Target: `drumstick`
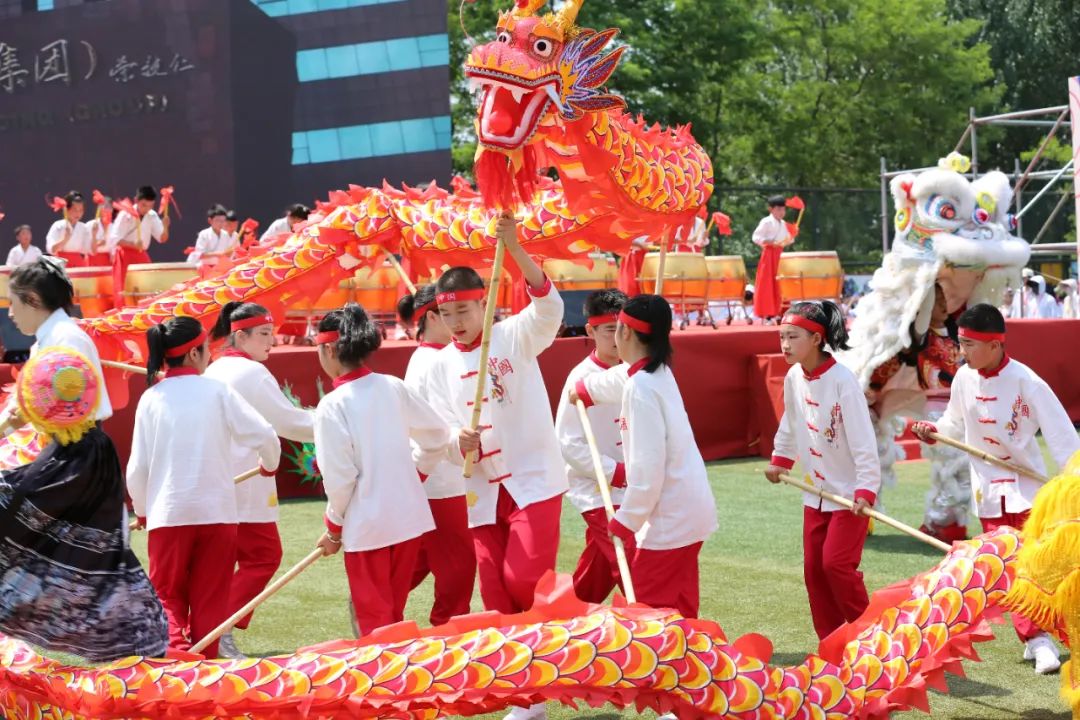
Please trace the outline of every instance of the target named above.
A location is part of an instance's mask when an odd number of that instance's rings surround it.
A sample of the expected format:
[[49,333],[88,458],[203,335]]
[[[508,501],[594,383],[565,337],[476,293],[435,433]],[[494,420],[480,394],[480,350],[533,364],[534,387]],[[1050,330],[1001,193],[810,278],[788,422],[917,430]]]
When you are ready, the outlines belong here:
[[[477,377],[477,384],[470,426],[473,431],[477,430],[480,422],[483,400],[484,400],[491,335],[498,296],[498,291],[506,247],[501,240],[497,240],[496,251],[487,296]],[[478,460],[479,450],[469,453],[465,459],[463,471],[463,478],[471,478],[473,465]]]
[[148,371],[143,367],[121,362],[108,360],[101,360],[101,364],[103,367],[107,367],[137,374],[146,375]]
[[322,548],[316,548],[280,578],[267,587],[244,606],[206,636],[191,647],[190,652],[199,653],[229,630],[246,615],[252,612],[266,600],[277,592],[317,560],[324,555]]
[[[609,486],[603,468],[600,453],[583,400],[577,399],[576,404],[580,419],[589,447],[598,485],[604,505],[607,517],[609,521],[615,516],[614,508]],[[621,538],[613,538],[615,553],[626,599],[631,603],[637,602],[624,546]]]
[[400,278],[406,286],[410,294],[415,295],[417,288],[412,282],[396,257],[396,256],[383,246],[382,251],[389,260]]
[[[862,512],[869,517],[946,552],[953,548],[948,544],[871,508],[867,508]],[[778,479],[794,487],[850,509],[854,508],[854,502],[848,499],[805,483],[781,472]]]
[[26,422],[23,418],[17,407],[12,407],[11,411],[5,415],[0,423],[0,436],[4,436],[22,427]]
[[927,437],[969,454],[988,463],[999,467],[1019,475],[1023,475],[1043,483],[1048,482],[1048,478],[1035,471],[1003,460],[993,455],[943,435],[937,432],[930,432]]

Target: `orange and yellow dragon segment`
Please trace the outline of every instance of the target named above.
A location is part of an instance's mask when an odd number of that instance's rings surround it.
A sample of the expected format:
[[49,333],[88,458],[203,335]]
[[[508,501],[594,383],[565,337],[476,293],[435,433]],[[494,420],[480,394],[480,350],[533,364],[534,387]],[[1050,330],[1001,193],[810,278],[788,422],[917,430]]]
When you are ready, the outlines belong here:
[[807,720],[856,717],[885,719],[891,711],[927,706],[926,687],[943,687],[944,671],[960,672],[960,658],[977,659],[971,644],[991,638],[987,625],[1013,581],[1012,566],[1021,543],[1015,530],[1003,529],[958,545],[935,569],[873,603],[847,643],[790,667],[769,666],[770,645],[758,635],[729,642],[717,623],[683,618],[669,610],[588,605],[573,597],[570,578],[549,574],[539,586],[535,609],[520,615],[481,614],[456,619],[446,626],[421,631],[409,623],[390,627],[359,641],[334,641],[286,656],[214,661],[193,655],[169,660],[134,657],[97,668],[72,667],[41,657],[22,642],[0,636],[0,711],[10,720],[146,717],[185,718],[410,718],[428,720],[445,715],[471,715],[548,700],[675,712],[681,719],[720,718]]

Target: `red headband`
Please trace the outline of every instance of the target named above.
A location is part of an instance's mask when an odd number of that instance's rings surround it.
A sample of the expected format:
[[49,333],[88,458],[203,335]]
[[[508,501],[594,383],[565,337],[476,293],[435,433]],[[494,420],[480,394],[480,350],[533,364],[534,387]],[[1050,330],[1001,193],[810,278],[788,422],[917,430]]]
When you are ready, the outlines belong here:
[[645,334],[651,334],[652,330],[652,326],[649,322],[630,316],[624,311],[620,311],[618,318],[619,322],[638,332]]
[[417,308],[416,312],[420,317],[424,317],[427,312],[436,310],[438,304],[437,300],[433,300]]
[[821,334],[823,338],[826,337],[826,330],[823,325],[803,316],[795,314],[787,314],[783,316],[782,324],[790,324],[804,329],[812,333],[817,333]]
[[230,324],[230,331],[234,332],[266,324],[273,324],[273,319],[271,315],[267,314],[233,321]]
[[485,297],[486,291],[482,288],[478,288],[439,293],[436,297],[436,302],[440,305],[453,302],[458,302],[474,300],[479,300]]
[[982,332],[967,328],[960,327],[958,332],[959,336],[980,342],[989,342],[997,340],[1001,342],[1005,342],[1005,333]]
[[606,314],[589,317],[587,321],[588,325],[595,327],[606,324],[617,322],[620,316],[616,313],[609,313],[611,314]]
[[325,331],[317,333],[314,339],[316,345],[322,345],[337,342],[340,338],[340,333],[337,331],[330,330],[332,331]]
[[191,350],[202,345],[206,341],[207,335],[206,331],[202,330],[198,336],[192,340],[179,346],[167,349],[165,352],[165,358],[176,358],[185,356]]

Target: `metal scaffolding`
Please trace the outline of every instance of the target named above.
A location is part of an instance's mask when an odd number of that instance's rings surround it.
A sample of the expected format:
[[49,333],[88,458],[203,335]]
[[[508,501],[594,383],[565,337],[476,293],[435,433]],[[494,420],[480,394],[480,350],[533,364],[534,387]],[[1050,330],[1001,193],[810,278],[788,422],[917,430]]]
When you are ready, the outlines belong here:
[[[1021,172],[1019,159],[1015,159],[1013,169],[1015,216],[1017,220],[1017,235],[1023,237],[1023,218],[1033,206],[1049,194],[1053,187],[1072,180],[1073,160],[1058,169],[1035,170],[1051,141],[1060,130],[1071,128],[1069,105],[1051,107],[978,117],[972,108],[969,112],[969,123],[953,151],[958,152],[969,142],[971,170],[964,176],[973,180],[979,176],[978,129],[985,126],[1011,126],[1044,127],[1048,129],[1033,157]],[[1033,254],[1059,254],[1080,253],[1080,232],[1076,243],[1039,243],[1056,218],[1075,193],[1062,193],[1058,202],[1031,242]],[[899,170],[888,170],[886,158],[882,157],[880,177],[881,193],[882,246],[885,253],[890,249],[889,229],[892,225],[888,213],[889,191],[889,179],[908,172],[917,173],[934,167]],[[1026,203],[1024,191],[1029,182],[1045,182],[1043,186]]]

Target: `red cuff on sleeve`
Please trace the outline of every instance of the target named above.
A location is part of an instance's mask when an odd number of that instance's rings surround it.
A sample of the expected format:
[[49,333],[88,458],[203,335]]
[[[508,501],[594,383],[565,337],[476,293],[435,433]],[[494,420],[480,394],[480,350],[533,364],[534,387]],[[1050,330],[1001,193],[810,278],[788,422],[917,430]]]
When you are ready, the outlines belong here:
[[428,480],[429,475],[423,473],[418,470],[417,471],[418,475],[421,482],[422,483],[426,482],[427,478]]
[[526,285],[528,294],[532,297],[537,298],[542,298],[547,296],[550,292],[552,288],[552,283],[550,279],[545,276],[545,283],[539,288],[535,288],[530,285]]
[[324,520],[326,528],[333,534],[340,536],[342,532],[342,526],[332,522],[329,516],[324,515]]
[[856,491],[854,495],[854,500],[864,499],[869,505],[873,506],[876,501],[876,493],[862,489]]
[[616,467],[611,480],[611,486],[614,488],[627,488],[625,468],[624,463],[617,463]]
[[136,527],[141,528],[146,528],[146,516],[136,516]]
[[277,470],[268,470],[261,465],[260,462],[259,469],[259,474],[265,477],[275,477]]
[[773,454],[771,458],[770,463],[775,466],[789,470],[793,468],[795,461],[785,457]]
[[583,378],[575,383],[574,389],[580,399],[584,404],[586,408],[591,407],[596,404],[595,403],[587,391],[584,380]]
[[634,541],[634,532],[613,517],[609,522],[608,528],[611,535],[622,540],[624,544]]

